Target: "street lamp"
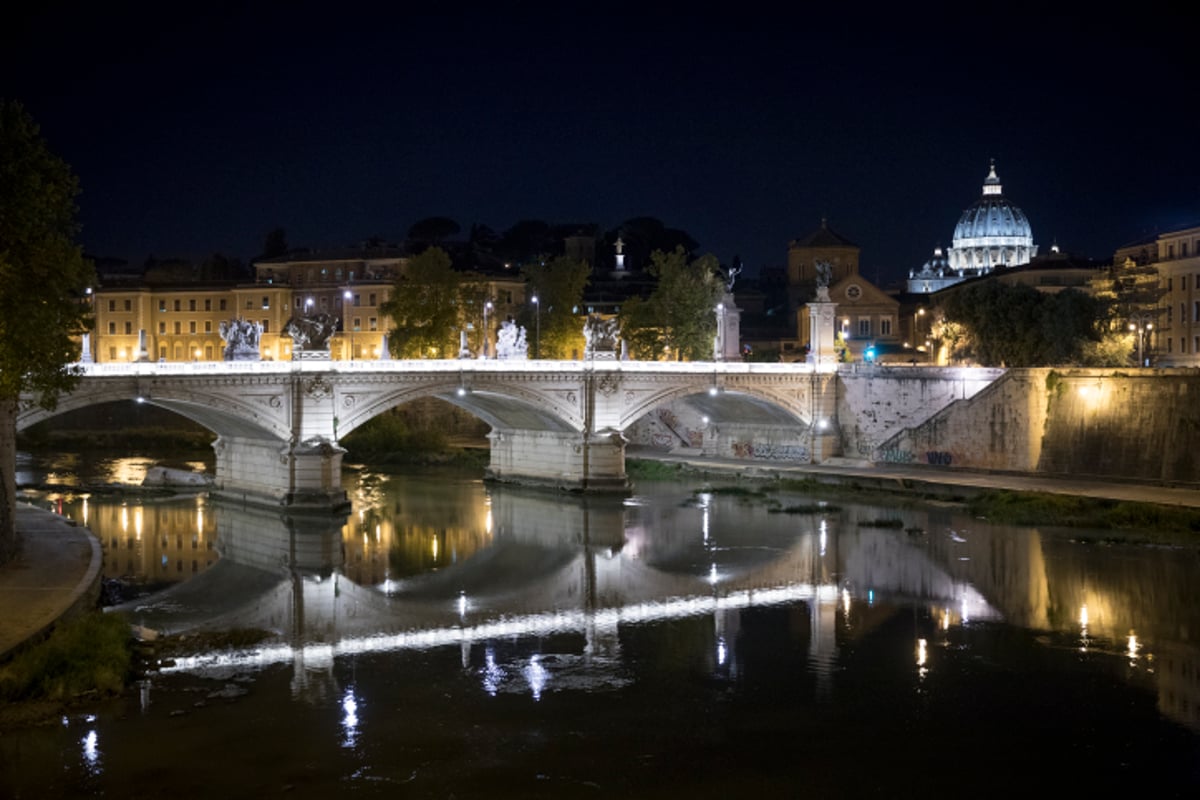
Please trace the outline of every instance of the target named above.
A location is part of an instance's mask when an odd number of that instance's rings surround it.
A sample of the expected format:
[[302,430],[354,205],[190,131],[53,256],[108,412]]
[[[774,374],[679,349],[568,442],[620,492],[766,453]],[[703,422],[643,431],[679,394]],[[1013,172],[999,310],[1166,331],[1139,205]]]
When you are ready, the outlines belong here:
[[1137,335],[1138,347],[1138,361],[1139,367],[1144,367],[1148,366],[1147,360],[1144,355],[1146,342],[1153,329],[1153,324],[1151,316],[1147,313],[1142,313],[1134,316],[1129,324],[1129,330]]
[[540,305],[538,295],[534,294],[531,299],[535,309],[535,359],[540,359]]
[[912,348],[919,349],[918,344],[921,340],[919,320],[926,314],[925,308],[921,307],[913,314]]
[[483,309],[482,353],[484,359],[488,359],[489,347],[488,314],[492,307],[492,303],[490,300],[485,302]]
[[349,360],[353,360],[354,356],[353,345],[353,327],[352,320],[346,320],[350,312],[352,293],[348,288],[343,295],[344,298],[343,311],[344,326],[349,329]]
[[724,311],[725,307],[723,302],[717,304],[716,308],[717,318],[717,352],[715,361],[724,361]]
[[314,300],[311,296],[306,298],[305,303],[305,315],[308,316],[314,304]]

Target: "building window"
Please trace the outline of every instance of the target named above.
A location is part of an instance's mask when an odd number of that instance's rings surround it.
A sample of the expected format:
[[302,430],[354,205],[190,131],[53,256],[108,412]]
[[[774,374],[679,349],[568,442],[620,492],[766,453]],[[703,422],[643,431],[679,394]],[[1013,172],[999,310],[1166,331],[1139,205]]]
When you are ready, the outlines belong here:
[[116,323],[111,320],[108,324],[108,332],[111,336],[116,334]]
[[373,331],[377,330],[377,317],[369,317],[369,330]]
[[195,321],[189,321],[189,332],[193,334],[196,333],[197,327]]
[[159,324],[159,331],[158,331],[160,335],[166,335],[166,324],[164,321],[160,321]]
[[353,320],[353,330],[357,331],[361,331],[361,318],[355,317]]
[[871,337],[871,319],[860,319],[858,322],[858,337]]
[[181,334],[181,321],[174,321],[174,333],[177,335]]
[[1188,254],[1188,245],[1186,241],[1180,244],[1181,250],[1181,258],[1186,258]]
[[376,304],[376,293],[369,293],[368,300],[368,305],[374,307]]
[[175,312],[179,312],[181,309],[181,301],[175,298],[173,306]]
[[115,347],[109,347],[109,356],[110,360],[115,361],[117,358],[117,352]]
[[205,333],[212,333],[212,324],[211,320],[205,320],[204,327]]
[[1188,284],[1188,275],[1181,275],[1181,291],[1186,293]]
[[108,302],[108,312],[115,312],[116,307],[115,300],[110,299]]
[[1200,301],[1193,301],[1193,313],[1192,322],[1200,322]]
[[132,334],[132,322],[127,320],[124,324],[124,332],[127,336]]
[[322,296],[320,299],[320,307],[322,312],[326,312],[328,309],[328,297]]
[[220,299],[219,302],[219,310],[221,311],[225,311],[227,306],[226,305],[226,300],[224,299]]
[[132,305],[130,299],[124,299],[124,309],[127,313],[132,310]]
[[262,327],[262,333],[269,333],[269,319],[263,319],[261,323]]
[[361,304],[361,296],[359,293],[355,293],[353,297],[353,305],[358,308]]
[[167,358],[168,352],[166,345],[161,345],[158,352],[159,360],[165,362]]
[[189,302],[189,311],[195,311],[196,309],[196,300],[194,299],[190,299]]
[[204,311],[212,311],[212,301],[210,297],[204,301]]
[[166,313],[167,309],[166,299],[160,299],[159,302],[159,309],[158,307],[159,312]]
[[880,320],[880,336],[891,336],[891,318],[885,318]]
[[262,309],[266,310],[270,308],[269,296],[262,296]]

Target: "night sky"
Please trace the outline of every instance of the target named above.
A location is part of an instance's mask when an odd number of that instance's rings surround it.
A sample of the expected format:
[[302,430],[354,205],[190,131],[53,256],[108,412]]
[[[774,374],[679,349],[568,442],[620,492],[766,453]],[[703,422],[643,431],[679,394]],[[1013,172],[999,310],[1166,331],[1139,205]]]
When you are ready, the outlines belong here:
[[1161,15],[1153,27],[1118,18],[1028,17],[1003,21],[930,11],[891,18],[808,13],[706,16],[596,3],[582,13],[521,2],[435,11],[356,11],[356,3],[206,3],[197,11],[154,5],[45,3],[37,10],[0,12],[0,96],[22,100],[56,153],[70,163],[80,180],[81,241],[89,254],[143,262],[149,255],[199,258],[217,252],[247,260],[260,253],[267,231],[282,226],[292,247],[338,247],[376,236],[398,242],[417,219],[437,215],[502,231],[522,218],[614,227],[632,216],[652,216],[686,232],[725,263],[740,255],[749,270],[785,263],[787,241],[815,230],[821,220],[862,247],[862,273],[882,284],[922,265],[937,244],[947,246],[961,211],[976,200],[993,157],[1006,193],[1029,217],[1037,245],[1101,259],[1132,239],[1200,219],[1200,110],[1195,97],[1196,60],[1181,48],[1195,26]]

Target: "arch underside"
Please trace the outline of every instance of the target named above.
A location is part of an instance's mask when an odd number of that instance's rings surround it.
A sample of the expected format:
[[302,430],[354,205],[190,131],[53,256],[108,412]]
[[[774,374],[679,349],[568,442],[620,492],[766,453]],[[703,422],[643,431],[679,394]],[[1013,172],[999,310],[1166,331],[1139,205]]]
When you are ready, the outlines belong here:
[[810,426],[809,420],[791,410],[777,399],[743,392],[735,389],[725,389],[713,394],[706,390],[697,392],[693,387],[664,392],[641,404],[626,417],[623,429],[657,409],[672,403],[680,403],[707,417],[715,424],[743,423],[770,426]]
[[60,396],[57,406],[52,410],[34,408],[18,415],[17,428],[21,430],[59,415],[88,407],[107,403],[141,401],[176,413],[202,426],[220,436],[239,437],[253,439],[287,441],[287,431],[255,422],[251,417],[259,416],[247,405],[232,401],[226,396],[208,396],[191,393],[186,397],[157,396],[148,398],[140,394],[136,383],[74,392]]
[[378,395],[352,414],[344,414],[339,421],[339,436],[344,436],[369,420],[391,409],[422,398],[433,397],[462,409],[482,420],[494,429],[507,430],[532,430],[558,432],[580,431],[581,427],[572,419],[564,417],[565,409],[550,397],[530,392],[514,391],[498,392],[483,388],[465,388],[456,382],[422,386]]

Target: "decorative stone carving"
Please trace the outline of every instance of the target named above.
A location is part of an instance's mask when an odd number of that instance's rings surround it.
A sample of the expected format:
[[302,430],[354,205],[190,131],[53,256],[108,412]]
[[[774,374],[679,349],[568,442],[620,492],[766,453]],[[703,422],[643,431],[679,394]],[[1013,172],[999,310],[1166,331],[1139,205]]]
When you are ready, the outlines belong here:
[[257,361],[261,359],[259,346],[262,329],[261,323],[238,317],[229,321],[221,321],[219,325],[219,334],[226,343],[224,351],[224,361]]
[[527,351],[526,332],[524,326],[518,326],[510,319],[502,322],[497,337],[496,356],[498,360],[523,360],[527,358]]
[[338,318],[326,313],[320,313],[310,316],[293,316],[284,327],[282,333],[293,339],[293,350],[324,351],[329,351],[329,339],[337,329]]
[[585,339],[585,357],[597,360],[616,360],[620,331],[616,318],[604,319],[592,313],[587,319],[584,325],[583,332]]
[[324,377],[318,376],[310,381],[305,389],[306,393],[314,400],[320,400],[332,394],[332,385]]
[[601,377],[598,387],[599,391],[605,396],[608,397],[615,393],[618,389],[620,380],[617,376],[610,374],[606,374]]

